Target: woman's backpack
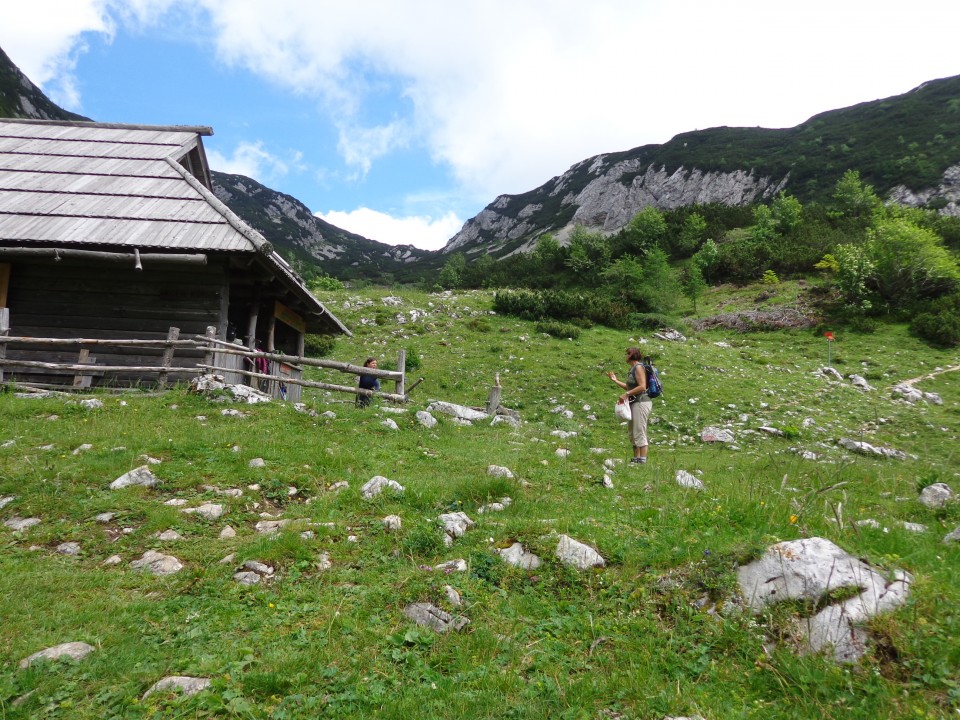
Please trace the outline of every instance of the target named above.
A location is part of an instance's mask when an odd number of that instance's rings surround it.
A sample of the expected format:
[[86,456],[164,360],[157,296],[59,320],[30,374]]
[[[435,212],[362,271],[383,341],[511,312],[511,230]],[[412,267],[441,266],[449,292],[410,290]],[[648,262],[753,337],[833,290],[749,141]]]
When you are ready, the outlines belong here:
[[663,387],[657,370],[649,358],[644,358],[643,365],[646,373],[647,383],[647,394],[651,399],[659,397],[663,394]]

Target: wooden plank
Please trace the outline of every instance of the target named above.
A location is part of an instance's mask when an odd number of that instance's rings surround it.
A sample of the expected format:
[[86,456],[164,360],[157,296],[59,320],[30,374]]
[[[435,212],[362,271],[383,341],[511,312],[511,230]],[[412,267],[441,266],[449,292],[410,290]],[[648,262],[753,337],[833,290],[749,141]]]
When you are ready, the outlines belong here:
[[[408,398],[397,394],[365,390],[350,386],[344,386],[290,378],[286,378],[285,382],[302,386],[348,393],[372,397],[382,397],[400,403],[405,403]],[[260,378],[275,381],[277,376],[214,366],[200,365],[200,369],[227,373],[231,372],[249,377]]]
[[[84,388],[89,388],[92,381],[92,376],[88,374],[76,374],[73,379],[73,386],[75,389]],[[97,358],[90,355],[90,350],[86,348],[82,348],[78,355],[78,364],[82,365],[95,364]]]
[[[0,307],[0,361],[5,360],[7,349],[7,344],[5,340],[9,332],[9,308],[4,307]],[[4,374],[2,364],[0,364],[0,383],[4,382]]]

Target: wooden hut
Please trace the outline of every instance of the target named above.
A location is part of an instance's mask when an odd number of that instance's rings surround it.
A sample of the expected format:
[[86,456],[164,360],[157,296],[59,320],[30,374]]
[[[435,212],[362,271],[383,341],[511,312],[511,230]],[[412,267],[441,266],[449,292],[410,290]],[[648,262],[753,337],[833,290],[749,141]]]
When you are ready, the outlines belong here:
[[[215,326],[217,339],[292,355],[304,355],[304,333],[350,334],[348,329],[313,296],[271,244],[234,214],[213,193],[201,137],[213,134],[211,128],[119,125],[102,123],[0,119],[0,312],[6,316],[11,336],[45,338],[165,339],[171,327],[180,328],[180,338],[203,333]],[[129,348],[97,349],[99,363],[135,367],[156,363],[157,350]],[[78,360],[75,349],[62,358],[48,346],[11,346],[7,350],[8,359]],[[7,367],[7,374],[29,382],[62,383],[73,381],[73,374]],[[102,379],[93,374],[90,383],[151,383],[132,371]],[[272,367],[272,371],[296,374],[297,367]],[[201,353],[186,359],[195,367],[201,360]],[[300,389],[290,386],[292,400]]]

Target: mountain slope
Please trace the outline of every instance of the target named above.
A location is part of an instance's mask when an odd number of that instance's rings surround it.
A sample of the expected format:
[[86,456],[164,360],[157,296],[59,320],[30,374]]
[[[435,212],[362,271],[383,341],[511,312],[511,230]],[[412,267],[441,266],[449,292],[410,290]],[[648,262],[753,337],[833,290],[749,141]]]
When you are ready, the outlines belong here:
[[245,176],[225,174],[213,171],[212,176],[215,194],[245,221],[263,235],[280,251],[292,259],[308,263],[319,263],[323,271],[338,278],[403,279],[411,274],[411,265],[432,255],[439,255],[409,245],[391,246],[346,231],[318,218],[302,203],[292,196],[277,192]]
[[603,154],[582,161],[538,188],[521,195],[501,195],[450,239],[443,252],[491,253],[500,256],[528,248],[542,232],[557,232],[561,238],[576,224],[611,232],[621,229],[636,212],[650,205],[665,210],[695,203],[744,205],[770,198],[784,189],[803,201],[825,200],[845,170],[854,169],[881,194],[906,204],[930,206],[960,216],[960,80],[959,76],[929,82],[903,95],[818,114],[796,128],[778,129],[722,127],[680,134],[664,145],[647,145],[622,152]]
[[7,117],[37,119],[85,121],[89,118],[66,111],[48,99],[44,93],[28,79],[0,48],[0,117]]

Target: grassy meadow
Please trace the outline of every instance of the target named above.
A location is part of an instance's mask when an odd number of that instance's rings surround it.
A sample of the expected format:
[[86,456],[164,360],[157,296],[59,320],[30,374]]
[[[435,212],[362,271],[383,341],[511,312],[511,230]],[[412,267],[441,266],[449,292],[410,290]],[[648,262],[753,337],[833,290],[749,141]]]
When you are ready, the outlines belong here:
[[[960,545],[941,542],[960,522],[960,504],[933,511],[916,501],[922,487],[944,481],[960,492],[960,371],[937,374],[916,387],[943,396],[942,406],[894,401],[891,385],[960,363],[958,352],[932,350],[893,324],[862,334],[836,329],[830,358],[837,371],[862,375],[876,390],[868,392],[812,374],[828,361],[824,329],[743,334],[713,329],[674,343],[594,326],[572,341],[537,333],[535,324],[493,314],[490,292],[433,294],[373,289],[330,293],[322,299],[356,335],[338,341],[330,357],[359,364],[370,354],[394,370],[399,349],[408,352],[408,385],[423,376],[403,414],[390,414],[381,402],[357,409],[350,397],[306,389],[304,401],[316,416],[279,403],[238,407],[247,417],[223,416],[225,406],[176,388],[164,394],[99,394],[103,408],[88,410],[73,397],[22,398],[0,392],[0,497],[12,497],[0,519],[39,517],[42,522],[17,534],[0,525],[0,718],[664,718],[957,718],[960,705]],[[883,570],[907,569],[915,578],[907,605],[870,623],[874,644],[859,665],[839,665],[824,656],[798,654],[790,643],[792,616],[781,608],[755,618],[736,601],[736,568],[779,540],[822,536]],[[655,402],[649,465],[630,467],[628,436],[612,411],[618,391],[604,373],[625,376],[624,349],[636,343],[656,359],[666,394]],[[519,411],[523,425],[455,424],[443,414],[430,430],[413,417],[433,399],[481,407],[498,372],[505,406]],[[471,621],[462,631],[439,634],[412,624],[401,610],[414,602],[428,602]],[[560,533],[596,547],[608,564],[581,572],[558,563],[554,553]],[[715,290],[699,302],[701,315],[755,306],[757,288]],[[211,688],[189,698],[162,692],[142,697],[151,684],[170,674],[211,678]],[[17,666],[23,657],[71,640],[96,646],[86,659]],[[164,578],[128,566],[151,549],[176,556],[185,568]],[[110,481],[145,462],[154,457],[159,486],[108,490]],[[904,451],[908,460],[883,460],[854,455],[835,444],[842,436]],[[536,571],[510,567],[494,553],[518,541],[544,561]],[[231,578],[246,559],[267,563],[277,570],[270,581],[246,588]],[[163,504],[173,498],[226,504],[227,514],[214,522]],[[460,509],[476,524],[446,548],[437,515]],[[406,491],[364,500],[359,488],[377,474],[398,481]],[[699,433],[707,426],[729,427],[737,437],[734,446],[703,444]],[[262,513],[294,521],[273,537],[254,531]],[[677,470],[695,473],[706,486],[701,493],[676,485]],[[311,379],[349,385],[352,377],[317,369]],[[513,501],[504,511],[477,514],[478,507],[506,496]],[[464,573],[432,569],[453,558],[467,561]],[[509,467],[514,479],[489,476],[488,465]],[[55,551],[64,542],[80,543],[76,557]],[[381,520],[400,515],[402,528],[388,532]],[[461,594],[463,607],[451,606],[447,585]],[[790,302],[797,288],[785,283],[777,293]],[[156,535],[172,528],[182,539],[164,542]],[[923,523],[926,532],[909,532],[901,522]],[[763,425],[784,431],[782,438],[756,430]],[[93,519],[106,511],[117,514],[108,524]],[[237,537],[219,537],[228,524]],[[317,567],[324,552],[332,566]]]

